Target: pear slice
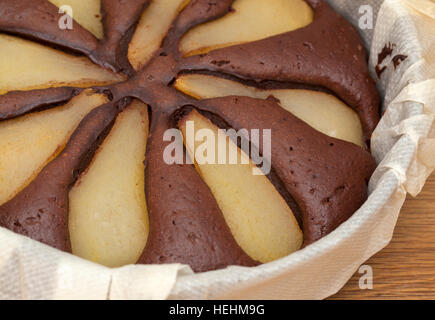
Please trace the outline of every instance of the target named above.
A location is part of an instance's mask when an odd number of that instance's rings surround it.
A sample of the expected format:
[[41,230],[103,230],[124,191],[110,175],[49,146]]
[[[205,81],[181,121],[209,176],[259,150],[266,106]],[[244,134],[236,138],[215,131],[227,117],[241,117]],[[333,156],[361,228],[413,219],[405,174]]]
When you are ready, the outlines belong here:
[[111,267],[118,267],[123,265],[136,263],[146,244],[149,229],[144,187],[144,167],[145,151],[148,132],[148,119],[147,106],[135,100],[127,109],[120,114],[108,136],[100,147],[93,161],[88,169],[80,178],[70,192],[69,228],[72,250],[74,254],[89,260]]
[[364,147],[362,126],[357,113],[340,100],[334,96],[323,92],[297,89],[287,89],[263,90],[241,84],[237,82],[213,76],[200,74],[193,74],[189,75],[183,75],[176,80],[175,87],[179,90],[197,99],[204,99],[235,95],[238,96],[247,96],[261,99],[265,99],[271,95],[278,99],[281,106],[317,130],[329,136],[353,143],[358,145]]
[[193,29],[184,36],[180,44],[180,50],[185,56],[206,53],[212,50],[237,44],[255,41],[279,34],[291,31],[309,25],[313,20],[313,10],[304,0],[236,0],[233,4],[233,10],[220,19],[203,24]]
[[115,74],[97,66],[88,59],[84,57],[79,57],[67,54],[42,45],[34,42],[3,34],[0,34],[0,57],[7,57],[0,60],[0,94],[15,90],[24,90],[41,89],[51,87],[69,86],[80,87],[103,85],[123,80],[123,77]]
[[83,118],[94,108],[107,102],[106,96],[101,94],[94,94],[89,89],[74,98],[64,106],[40,112],[33,113],[14,119],[0,122],[0,186],[0,204],[4,203],[13,197],[21,190],[39,173],[42,168],[62,150],[68,141],[70,136]]
[[73,11],[72,13],[73,19],[99,39],[103,39],[103,30],[101,12],[101,0],[47,0],[60,8],[66,5],[71,7]]
[[186,148],[192,159],[198,154],[193,151],[203,143],[187,139],[189,121],[193,122],[195,135],[200,130],[205,129],[212,133],[215,139],[215,155],[217,155],[219,143],[227,143],[227,156],[231,148],[236,148],[240,161],[236,164],[207,164],[196,163],[196,167],[204,181],[209,187],[217,202],[236,241],[243,250],[253,259],[265,263],[283,257],[297,250],[301,247],[303,235],[291,210],[284,200],[265,175],[254,175],[253,170],[257,169],[247,155],[243,152],[223,133],[211,122],[196,111],[192,112],[181,120],[179,124],[184,137]]
[[128,58],[132,66],[137,70],[144,66],[152,56],[155,51],[158,50],[171,25],[172,22],[186,4],[186,0],[153,0],[142,15],[132,39],[129,45]]

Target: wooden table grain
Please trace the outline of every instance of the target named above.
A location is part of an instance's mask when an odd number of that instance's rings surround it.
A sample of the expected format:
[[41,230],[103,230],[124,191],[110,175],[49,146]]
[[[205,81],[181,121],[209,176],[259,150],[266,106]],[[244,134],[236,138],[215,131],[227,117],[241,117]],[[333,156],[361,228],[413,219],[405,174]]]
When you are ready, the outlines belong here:
[[367,261],[365,265],[371,266],[373,271],[373,290],[359,290],[359,280],[362,275],[357,272],[342,290],[331,298],[336,299],[435,299],[435,174],[430,177],[421,194],[416,198],[408,197],[400,214],[393,238],[389,246]]

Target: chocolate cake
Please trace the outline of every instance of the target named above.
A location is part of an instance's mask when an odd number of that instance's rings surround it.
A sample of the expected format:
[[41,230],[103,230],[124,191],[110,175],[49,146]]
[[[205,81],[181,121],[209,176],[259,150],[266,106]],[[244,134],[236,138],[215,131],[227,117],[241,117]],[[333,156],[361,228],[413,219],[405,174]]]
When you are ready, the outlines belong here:
[[[351,216],[367,199],[367,184],[376,165],[370,151],[370,137],[378,122],[380,99],[368,70],[366,52],[357,30],[322,0],[128,0],[76,0],[70,27],[61,27],[59,19],[68,19],[58,7],[63,1],[33,0],[6,0],[0,2],[0,54],[5,62],[0,70],[0,187],[0,226],[48,245],[109,266],[118,266],[131,263],[184,263],[199,272],[223,268],[230,265],[253,266],[285,256],[326,236]],[[225,129],[271,131],[270,161],[272,169],[265,175],[251,176],[246,173],[255,166],[252,158],[247,166],[199,164],[187,139],[187,120],[210,130]],[[184,159],[195,160],[168,164],[163,156],[170,143],[178,143]],[[169,129],[179,129],[181,139],[170,140],[166,136]],[[23,71],[16,76],[4,68],[19,63]],[[260,156],[267,153],[262,144],[254,145],[253,137],[247,137],[251,148],[258,147]],[[234,142],[240,157],[244,157],[240,140]],[[103,34],[95,32],[102,26]]]

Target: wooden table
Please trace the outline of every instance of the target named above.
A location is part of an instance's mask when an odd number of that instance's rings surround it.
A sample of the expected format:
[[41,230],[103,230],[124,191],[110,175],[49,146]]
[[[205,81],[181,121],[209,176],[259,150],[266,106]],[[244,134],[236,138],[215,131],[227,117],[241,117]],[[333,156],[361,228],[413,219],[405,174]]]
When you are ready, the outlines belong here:
[[360,290],[358,283],[361,275],[357,272],[342,290],[331,299],[435,299],[435,173],[428,181],[422,193],[416,198],[408,197],[400,214],[392,242],[383,250],[367,261],[364,265],[370,265],[373,270],[373,290]]

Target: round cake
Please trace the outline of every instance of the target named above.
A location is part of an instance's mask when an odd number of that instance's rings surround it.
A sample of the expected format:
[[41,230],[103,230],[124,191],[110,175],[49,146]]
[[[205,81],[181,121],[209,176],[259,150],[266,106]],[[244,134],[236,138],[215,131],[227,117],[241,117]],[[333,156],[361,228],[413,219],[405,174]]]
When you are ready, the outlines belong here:
[[231,265],[254,266],[284,257],[326,236],[357,211],[367,198],[367,184],[376,165],[370,153],[370,137],[379,120],[380,99],[367,67],[367,55],[357,30],[322,0],[4,0],[0,5],[0,226],[58,249],[110,267],[137,263],[146,264],[183,263],[197,272],[219,269]]

